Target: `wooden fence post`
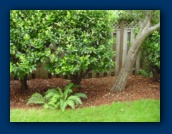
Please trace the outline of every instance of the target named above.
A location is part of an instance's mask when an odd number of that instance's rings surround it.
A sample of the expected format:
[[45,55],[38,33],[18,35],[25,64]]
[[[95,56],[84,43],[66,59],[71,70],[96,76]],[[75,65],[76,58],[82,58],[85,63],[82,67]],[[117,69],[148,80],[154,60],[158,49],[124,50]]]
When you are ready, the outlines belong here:
[[115,63],[115,75],[118,75],[120,67],[119,69],[119,62],[120,58],[118,57],[120,57],[119,52],[120,54],[120,34],[121,30],[120,29],[116,31],[116,54],[115,58],[116,56]]

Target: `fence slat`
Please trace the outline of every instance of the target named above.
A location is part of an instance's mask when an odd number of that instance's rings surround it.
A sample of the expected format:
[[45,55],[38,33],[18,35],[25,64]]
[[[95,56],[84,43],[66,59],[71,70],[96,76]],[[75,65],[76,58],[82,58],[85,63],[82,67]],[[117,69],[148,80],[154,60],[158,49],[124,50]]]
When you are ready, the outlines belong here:
[[119,61],[120,57],[119,59],[120,47],[120,30],[117,30],[116,33],[116,54],[115,67],[115,75],[118,75],[119,71]]
[[134,42],[135,35],[134,30],[132,27],[131,31],[131,35],[130,44],[132,45]]
[[126,58],[127,54],[127,44],[128,34],[128,30],[126,29],[124,29],[124,33],[123,44],[123,51],[122,64],[122,66]]

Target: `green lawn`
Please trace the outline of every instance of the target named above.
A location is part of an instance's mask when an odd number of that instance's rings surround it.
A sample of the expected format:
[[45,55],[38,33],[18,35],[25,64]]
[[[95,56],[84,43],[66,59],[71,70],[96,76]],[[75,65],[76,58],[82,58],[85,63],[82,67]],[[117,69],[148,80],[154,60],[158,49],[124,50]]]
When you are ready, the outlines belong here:
[[79,109],[81,108],[74,110],[67,110],[63,112],[59,110],[41,109],[30,109],[26,110],[22,109],[11,109],[10,112],[10,122],[160,122],[160,101],[158,100],[137,100],[139,101],[127,102],[116,102],[110,105],[105,105],[97,107],[90,107]]

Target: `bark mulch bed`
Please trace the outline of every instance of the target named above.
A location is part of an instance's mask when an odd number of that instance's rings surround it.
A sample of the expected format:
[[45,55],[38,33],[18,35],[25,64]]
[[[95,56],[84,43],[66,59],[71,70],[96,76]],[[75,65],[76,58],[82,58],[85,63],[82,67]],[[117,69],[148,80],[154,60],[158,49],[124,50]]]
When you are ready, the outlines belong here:
[[[117,91],[111,92],[110,90],[113,85],[115,81],[116,77],[111,76],[102,78],[97,78],[83,79],[80,85],[82,89],[75,89],[74,93],[75,92],[82,92],[87,94],[88,99],[84,99],[81,107],[92,106],[98,106],[104,104],[109,104],[113,102],[120,101],[130,101],[142,99],[154,99],[159,100],[160,98],[160,82],[153,82],[150,78],[146,78],[142,76],[138,75],[132,75],[130,77],[125,90],[121,92],[115,92]],[[50,79],[35,79],[29,80],[27,81],[29,89],[30,90],[22,91],[20,89],[20,82],[17,80],[11,80],[10,83],[10,108],[30,108],[34,107],[36,108],[40,108],[40,106],[34,105],[30,106],[26,105],[26,103],[28,99],[33,93],[38,92],[43,94],[50,88],[57,87],[64,88],[69,82],[70,84],[70,80],[63,79],[59,78],[54,78]]]

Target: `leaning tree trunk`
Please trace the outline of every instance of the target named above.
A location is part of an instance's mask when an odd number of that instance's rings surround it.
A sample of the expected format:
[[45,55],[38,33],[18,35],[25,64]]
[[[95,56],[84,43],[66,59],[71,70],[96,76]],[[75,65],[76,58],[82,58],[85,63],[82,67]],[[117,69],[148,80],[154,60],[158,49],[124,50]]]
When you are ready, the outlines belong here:
[[131,73],[132,73],[132,69],[134,64],[136,60],[136,58],[138,54],[142,44],[147,37],[148,36],[160,27],[160,23],[159,23],[156,25],[151,27],[151,24],[149,20],[148,19],[146,24],[145,21],[142,23],[141,28],[134,42],[129,50],[123,65],[121,69],[114,85],[111,89],[111,91],[120,91],[124,90],[127,83],[128,78]]
[[21,88],[20,88],[23,92],[23,90],[27,90],[28,89],[27,80],[27,75],[23,77],[24,78],[20,80],[21,84]]

